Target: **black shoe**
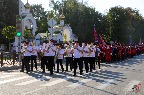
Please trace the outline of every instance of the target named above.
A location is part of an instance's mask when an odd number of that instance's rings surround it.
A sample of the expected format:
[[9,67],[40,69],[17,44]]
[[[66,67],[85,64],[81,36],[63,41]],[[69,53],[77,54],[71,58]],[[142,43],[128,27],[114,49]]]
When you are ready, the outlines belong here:
[[55,72],[58,73],[59,73],[59,71]]
[[82,71],[80,74],[81,75],[83,75]]
[[20,70],[20,72],[24,72],[24,70]]
[[75,76],[76,76],[76,74],[72,75]]
[[45,71],[42,71],[42,73],[45,73]]
[[27,71],[26,74],[30,73],[31,72]]
[[50,75],[53,75],[55,73],[50,73]]

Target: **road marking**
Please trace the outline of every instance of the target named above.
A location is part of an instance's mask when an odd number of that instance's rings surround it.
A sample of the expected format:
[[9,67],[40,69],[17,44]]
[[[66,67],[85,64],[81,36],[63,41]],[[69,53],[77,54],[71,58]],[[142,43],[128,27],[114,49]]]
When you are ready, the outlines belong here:
[[0,84],[3,84],[11,82],[18,80],[25,79],[26,78],[30,78],[32,76],[23,76],[25,77],[20,77],[7,80],[0,81]]
[[97,86],[95,88],[99,89],[103,89],[109,85],[110,84],[114,82],[114,80],[112,79],[110,79]]
[[66,87],[76,88],[76,87],[84,84],[92,80],[93,79],[84,79],[80,81],[72,84]]
[[41,81],[52,78],[53,77],[50,77],[46,76],[41,78],[30,80],[20,83],[14,85],[26,85],[36,82]]
[[141,81],[133,80],[125,87],[125,91],[131,91],[134,85],[140,84],[138,83]]
[[46,83],[46,84],[40,86],[52,86],[57,84],[68,80],[73,78],[75,77],[64,77],[63,79],[59,79],[51,82],[50,83]]
[[4,75],[0,76],[0,79],[9,77],[14,76],[16,75],[6,75],[2,76]]

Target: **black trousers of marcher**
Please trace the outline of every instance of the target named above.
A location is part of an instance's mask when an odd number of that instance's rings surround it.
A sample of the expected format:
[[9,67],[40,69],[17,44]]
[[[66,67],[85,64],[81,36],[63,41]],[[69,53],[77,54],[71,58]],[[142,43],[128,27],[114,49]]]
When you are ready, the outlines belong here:
[[[41,61],[42,68],[44,73],[45,72],[45,69],[47,67],[47,64],[48,64],[48,56],[44,56],[42,57],[42,60],[41,60],[42,62]],[[46,66],[46,67],[45,66]]]
[[59,72],[59,63],[60,65],[63,73],[64,70],[62,62],[62,59],[58,59],[56,60],[57,66],[57,72]]
[[24,56],[24,58],[22,60],[22,70],[24,73],[24,67],[25,67],[27,72],[31,71],[30,70],[30,68],[29,64],[31,56]]
[[100,70],[100,56],[98,56],[98,64]]
[[83,63],[81,62],[81,58],[74,58],[74,63],[73,61],[74,67],[74,75],[76,75],[77,65],[79,65],[80,74],[82,74],[83,70]]
[[74,69],[73,68],[73,58],[71,57],[66,57],[66,71],[68,71],[68,67],[70,64],[70,70]]
[[35,67],[37,71],[37,61],[36,60],[37,56],[35,55],[31,55],[31,71],[33,71],[33,65],[35,62]]
[[94,62],[93,64],[93,57],[88,57],[88,62],[90,66],[90,72],[92,72]]
[[89,64],[88,66],[89,58],[87,57],[82,57],[83,62],[84,61],[86,73],[89,71]]
[[48,62],[49,66],[50,74],[53,74],[54,60],[54,56],[48,56],[49,58],[48,57]]

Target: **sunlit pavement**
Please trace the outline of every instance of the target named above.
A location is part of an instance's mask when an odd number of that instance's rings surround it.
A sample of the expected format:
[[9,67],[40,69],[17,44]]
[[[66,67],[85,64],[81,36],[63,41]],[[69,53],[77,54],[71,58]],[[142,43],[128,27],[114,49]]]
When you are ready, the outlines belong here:
[[[144,95],[144,69],[143,71],[144,65],[144,55],[139,55],[141,56],[136,56],[127,60],[119,62],[108,64],[102,64],[102,66],[100,70],[96,67],[97,69],[92,72],[90,72],[86,74],[84,70],[84,75],[79,75],[79,68],[77,71],[77,76],[73,78],[73,72],[70,71],[66,72],[54,73],[54,75],[50,75],[48,70],[45,74],[41,73],[41,71],[40,66],[37,72],[34,68],[34,71],[28,74],[20,72],[19,71],[20,69],[0,72],[0,95]],[[133,86],[138,84],[141,84],[140,89],[138,90],[133,91]]]

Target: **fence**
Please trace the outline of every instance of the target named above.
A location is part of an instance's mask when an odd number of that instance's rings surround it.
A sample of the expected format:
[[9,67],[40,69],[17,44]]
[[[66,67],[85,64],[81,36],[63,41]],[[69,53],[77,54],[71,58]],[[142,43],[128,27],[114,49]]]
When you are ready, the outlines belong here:
[[9,52],[1,51],[0,54],[0,60],[1,66],[2,68],[4,64],[11,65],[16,65],[14,64],[18,62],[16,61],[17,59],[17,55],[15,51],[11,52]]

